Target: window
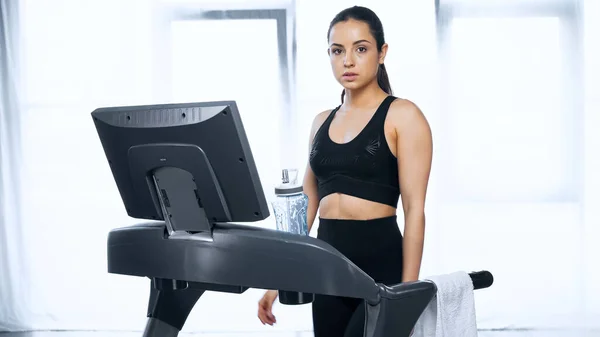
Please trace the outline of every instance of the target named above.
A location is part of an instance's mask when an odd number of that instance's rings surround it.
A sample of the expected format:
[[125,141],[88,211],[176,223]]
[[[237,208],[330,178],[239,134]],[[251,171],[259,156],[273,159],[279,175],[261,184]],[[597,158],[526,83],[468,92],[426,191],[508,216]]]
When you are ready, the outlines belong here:
[[266,9],[184,10],[174,5],[166,14],[161,11],[157,17],[157,34],[155,53],[154,94],[165,102],[186,102],[232,100],[236,101],[254,157],[258,171],[267,199],[271,197],[274,187],[281,182],[281,170],[286,164],[289,144],[295,140],[285,136],[294,131],[291,126],[292,114],[293,55],[290,47],[294,39],[289,26],[289,8]]
[[[434,220],[427,225],[435,239],[435,261],[444,271],[488,269],[498,276],[498,291],[482,302],[478,311],[481,321],[493,326],[559,326],[574,323],[581,314],[583,264],[571,262],[584,259],[584,235],[582,215],[583,125],[581,61],[576,5],[573,1],[519,0],[496,1],[458,0],[440,0],[437,13],[438,38],[442,76],[441,90],[443,123],[435,129],[437,161],[441,196],[433,210]],[[535,289],[525,279],[552,280]],[[503,304],[503,298],[530,298],[531,301]],[[567,271],[556,276],[555,265],[567,266]],[[543,308],[530,304],[544,302]],[[565,290],[564,284],[577,285]]]
[[582,139],[581,135],[583,115],[577,94],[581,86],[576,65],[580,56],[576,41],[572,34],[568,12],[559,7],[554,11],[542,7],[536,12],[532,2],[527,2],[530,6],[470,7],[463,2],[461,6],[455,5],[441,6],[439,28],[444,81],[443,88],[446,156],[445,179],[453,198],[475,201],[572,201],[579,198]]

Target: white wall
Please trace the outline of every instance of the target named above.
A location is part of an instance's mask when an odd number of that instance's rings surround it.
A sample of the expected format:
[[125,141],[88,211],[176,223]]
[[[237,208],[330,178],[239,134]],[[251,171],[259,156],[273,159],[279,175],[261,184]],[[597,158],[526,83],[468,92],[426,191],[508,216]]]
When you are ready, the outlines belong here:
[[[34,327],[49,329],[139,329],[144,327],[149,281],[106,273],[106,235],[110,229],[136,222],[126,216],[89,114],[95,107],[163,102],[167,96],[154,96],[154,45],[151,1],[139,0],[58,0],[54,1],[26,0],[24,17],[27,93],[23,123],[24,143],[24,225],[35,286],[30,296],[36,300]],[[508,196],[509,200],[477,202],[461,200],[453,194],[456,188],[474,189],[489,180],[488,192],[503,191],[492,180],[505,171],[471,171],[471,181],[463,176],[458,188],[449,178],[448,167],[464,168],[469,157],[453,157],[457,150],[470,150],[474,141],[458,148],[451,141],[463,141],[477,125],[470,119],[452,129],[446,123],[457,118],[442,100],[446,91],[440,75],[436,43],[433,1],[409,0],[396,3],[393,11],[380,0],[364,2],[381,16],[390,48],[386,64],[395,94],[416,101],[430,121],[434,133],[435,155],[427,208],[427,240],[422,276],[456,270],[491,270],[497,278],[493,287],[476,293],[480,328],[598,325],[590,320],[600,314],[599,276],[594,258],[598,256],[600,184],[600,139],[595,133],[600,124],[597,114],[600,73],[598,44],[600,27],[591,20],[600,10],[594,0],[586,1],[585,42],[585,136],[583,198],[575,202],[520,201],[526,191]],[[289,165],[305,167],[311,119],[319,112],[339,105],[340,88],[331,75],[326,51],[328,23],[339,10],[357,3],[343,0],[324,2],[297,0],[297,112],[296,162]],[[189,318],[185,331],[290,331],[311,329],[310,307],[275,306],[279,323],[275,328],[263,327],[256,318],[256,303],[263,291],[250,290],[244,295],[206,294]],[[276,181],[279,159],[272,160],[264,149],[273,139],[261,137],[261,125],[254,122],[273,117],[274,106],[267,113],[244,119],[268,194]],[[185,86],[170,99],[212,99]],[[234,95],[248,102],[244,111],[258,111],[257,105],[240,85]],[[531,114],[539,130],[556,128],[558,124]],[[243,52],[266,53],[273,45],[242,46]],[[534,139],[528,143],[532,158],[547,150]],[[515,150],[501,140],[493,144],[497,151]],[[232,49],[228,57],[234,60],[239,50]],[[213,90],[210,98],[226,93]],[[257,225],[273,226],[271,219]],[[251,64],[261,59],[246,58]],[[524,179],[512,172],[515,180]]]

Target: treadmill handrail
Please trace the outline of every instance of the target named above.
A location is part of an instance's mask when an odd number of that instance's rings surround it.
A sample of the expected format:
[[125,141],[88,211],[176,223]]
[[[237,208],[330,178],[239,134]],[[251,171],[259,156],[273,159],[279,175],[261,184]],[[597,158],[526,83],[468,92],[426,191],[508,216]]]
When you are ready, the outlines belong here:
[[486,270],[481,271],[468,273],[473,283],[474,289],[475,290],[482,289],[490,287],[493,283],[494,279],[492,273]]

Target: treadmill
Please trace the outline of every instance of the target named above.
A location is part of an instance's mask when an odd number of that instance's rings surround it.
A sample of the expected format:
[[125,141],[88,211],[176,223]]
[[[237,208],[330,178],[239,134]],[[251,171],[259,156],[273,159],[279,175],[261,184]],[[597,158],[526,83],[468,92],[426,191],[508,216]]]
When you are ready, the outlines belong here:
[[[314,293],[364,299],[366,306],[365,337],[408,337],[423,311],[436,294],[436,284],[427,280],[388,285],[378,283],[330,245],[316,238],[252,226],[253,222],[269,218],[270,212],[235,100],[206,102],[98,108],[91,113],[101,143],[127,214],[145,222],[111,230],[107,242],[108,273],[150,278],[150,292],[144,337],[176,337],[182,329],[189,314],[204,292],[211,291],[241,294],[250,288],[279,290],[279,302],[289,305],[311,303]],[[492,276],[487,270],[471,274],[475,289],[489,287],[492,283]]]

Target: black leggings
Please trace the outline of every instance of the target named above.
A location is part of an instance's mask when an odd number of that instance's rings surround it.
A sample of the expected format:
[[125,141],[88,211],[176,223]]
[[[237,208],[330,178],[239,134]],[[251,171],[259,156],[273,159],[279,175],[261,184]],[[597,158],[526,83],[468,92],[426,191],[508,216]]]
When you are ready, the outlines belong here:
[[[339,251],[376,281],[388,285],[402,282],[402,235],[398,227],[396,216],[369,220],[341,220],[319,219],[318,238],[330,244]],[[321,295],[316,295],[312,305],[314,337],[363,337],[365,314],[364,301],[360,299]]]

